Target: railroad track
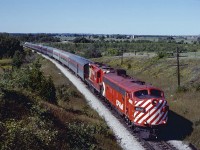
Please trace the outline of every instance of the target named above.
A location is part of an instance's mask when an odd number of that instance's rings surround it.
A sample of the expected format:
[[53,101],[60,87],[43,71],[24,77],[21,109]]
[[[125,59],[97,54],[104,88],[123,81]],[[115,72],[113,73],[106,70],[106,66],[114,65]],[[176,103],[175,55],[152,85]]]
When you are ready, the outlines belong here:
[[145,141],[146,145],[152,146],[150,148],[148,147],[145,149],[150,150],[178,150],[178,149],[174,147],[174,146],[170,144],[165,141]]

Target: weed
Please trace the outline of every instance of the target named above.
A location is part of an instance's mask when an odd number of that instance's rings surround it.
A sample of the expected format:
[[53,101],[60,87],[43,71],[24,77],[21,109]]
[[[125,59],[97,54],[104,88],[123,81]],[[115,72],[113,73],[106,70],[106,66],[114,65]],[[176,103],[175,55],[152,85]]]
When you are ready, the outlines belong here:
[[184,86],[181,86],[177,88],[176,92],[179,93],[183,92],[184,93],[188,91],[188,88]]
[[4,66],[11,65],[12,61],[12,59],[1,59],[0,62],[0,66]]
[[200,91],[200,83],[198,83],[194,86],[196,90],[196,91]]
[[162,51],[158,52],[157,55],[158,59],[161,59],[167,56],[167,53]]

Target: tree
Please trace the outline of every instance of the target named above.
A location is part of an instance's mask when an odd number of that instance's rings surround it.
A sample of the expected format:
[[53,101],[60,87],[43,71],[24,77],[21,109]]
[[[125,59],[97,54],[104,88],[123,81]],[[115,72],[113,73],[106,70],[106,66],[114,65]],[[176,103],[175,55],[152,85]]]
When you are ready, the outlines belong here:
[[119,50],[112,48],[108,48],[107,53],[109,56],[115,56],[119,55]]
[[198,37],[197,40],[200,45],[200,37]]
[[20,45],[20,41],[15,38],[14,38],[10,36],[8,35],[10,34],[0,34],[0,58],[5,57],[13,57],[13,56],[15,52],[15,51],[19,51],[21,52],[23,51],[23,47]]
[[102,43],[105,39],[105,36],[103,35],[99,37],[99,38]]
[[41,87],[40,91],[40,95],[45,99],[52,103],[56,103],[56,89],[54,85],[53,81],[51,77],[50,76],[47,80],[46,79],[44,83],[43,81]]
[[73,42],[76,43],[93,43],[93,40],[85,39],[87,38],[82,37],[80,38],[78,37],[74,39]]
[[97,47],[97,45],[91,44],[93,45],[89,45],[84,54],[84,57],[89,58],[97,58],[102,56],[100,51]]
[[15,53],[12,60],[12,66],[18,68],[22,65],[23,61],[24,55],[23,53],[19,51],[15,51]]

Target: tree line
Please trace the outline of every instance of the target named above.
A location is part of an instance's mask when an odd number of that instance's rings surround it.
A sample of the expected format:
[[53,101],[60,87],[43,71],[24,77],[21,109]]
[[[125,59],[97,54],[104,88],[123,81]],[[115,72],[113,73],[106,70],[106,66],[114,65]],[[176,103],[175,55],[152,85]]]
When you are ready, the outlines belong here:
[[16,37],[18,39],[23,42],[34,42],[38,43],[49,42],[60,42],[60,39],[56,37],[52,34],[48,34],[43,33],[39,34],[12,34],[12,36]]
[[23,51],[23,47],[24,46],[20,45],[20,41],[17,39],[13,37],[8,34],[0,34],[0,58],[5,57],[14,57],[12,56],[16,53],[14,52],[17,51],[22,52]]
[[167,53],[168,52],[172,52],[176,51],[176,48],[179,47],[179,49],[183,52],[195,52],[200,50],[200,44],[196,43],[196,44],[191,43],[177,42],[174,39],[170,38],[166,40],[152,41],[143,40],[133,41],[93,41],[86,40],[83,38],[76,38],[73,42],[67,43],[50,43],[47,45],[54,47],[62,49],[82,56],[88,58],[94,58],[104,56],[115,56],[120,55],[125,52],[153,52],[157,53],[159,52],[163,52]]

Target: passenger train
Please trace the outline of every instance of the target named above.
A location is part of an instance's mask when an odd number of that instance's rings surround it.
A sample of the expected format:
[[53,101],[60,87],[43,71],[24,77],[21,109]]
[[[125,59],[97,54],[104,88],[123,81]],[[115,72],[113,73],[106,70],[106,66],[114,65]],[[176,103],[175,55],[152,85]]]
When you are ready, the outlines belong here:
[[34,50],[55,59],[56,60],[61,63],[72,71],[76,75],[96,93],[109,103],[112,107],[116,109],[124,119],[125,121],[134,131],[139,132],[142,137],[145,138],[157,137],[160,128],[167,124],[169,107],[165,99],[164,92],[158,88],[144,82],[131,77],[127,75],[125,70],[121,69],[116,69],[112,68],[107,65],[89,60],[79,56],[59,49],[41,45],[26,42],[24,45],[26,47]]

